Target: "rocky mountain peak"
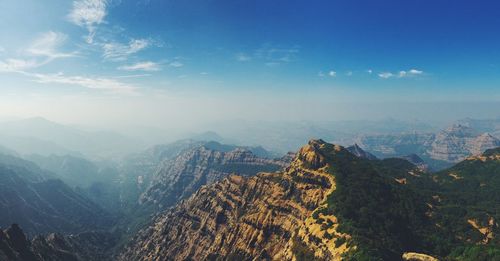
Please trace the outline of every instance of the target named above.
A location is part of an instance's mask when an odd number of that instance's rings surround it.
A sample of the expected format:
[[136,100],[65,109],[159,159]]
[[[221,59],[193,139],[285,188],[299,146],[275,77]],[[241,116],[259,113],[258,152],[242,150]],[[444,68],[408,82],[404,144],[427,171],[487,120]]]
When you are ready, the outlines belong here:
[[324,167],[326,164],[326,159],[323,151],[326,145],[326,142],[320,139],[316,140],[313,139],[308,142],[308,144],[300,148],[298,152],[294,161],[295,162],[301,163],[307,167],[314,169],[318,169]]

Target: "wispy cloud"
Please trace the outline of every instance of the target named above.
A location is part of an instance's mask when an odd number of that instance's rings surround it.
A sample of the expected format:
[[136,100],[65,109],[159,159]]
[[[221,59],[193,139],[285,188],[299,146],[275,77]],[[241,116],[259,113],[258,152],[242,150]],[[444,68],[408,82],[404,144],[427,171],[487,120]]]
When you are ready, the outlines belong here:
[[130,75],[125,75],[115,76],[112,78],[118,78],[116,79],[123,78],[138,78],[151,76],[151,74],[134,74]]
[[119,70],[134,71],[157,71],[161,70],[160,65],[157,63],[150,61],[144,61],[146,62],[141,62],[134,64],[130,65],[126,65],[118,67]]
[[71,11],[68,16],[69,21],[79,26],[87,28],[88,34],[86,38],[87,43],[92,43],[94,38],[96,29],[98,25],[104,22],[104,19],[107,14],[107,9],[106,11],[108,0],[78,0],[73,2],[73,7]]
[[26,49],[27,53],[34,56],[41,56],[46,57],[51,60],[58,58],[63,58],[75,56],[75,53],[64,53],[59,51],[58,48],[62,46],[67,40],[67,35],[62,33],[58,32],[49,31],[42,34],[31,44],[31,46]]
[[67,39],[67,35],[57,32],[50,31],[42,34],[38,37],[25,49],[20,52],[21,56],[18,58],[10,58],[0,61],[0,72],[17,72],[39,67],[59,58],[64,58],[76,56],[76,53],[65,53],[58,50],[64,43]]
[[414,77],[422,75],[424,72],[420,70],[415,69],[411,69],[407,71],[402,70],[397,73],[385,72],[383,72],[378,74],[379,77],[384,79],[395,78],[403,78]]
[[150,46],[152,41],[145,39],[131,39],[128,44],[123,44],[115,42],[110,43],[106,43],[102,45],[103,51],[103,57],[106,59],[118,61],[126,60],[129,56],[142,50]]
[[170,63],[169,66],[177,68],[183,67],[184,65],[184,64],[178,61],[174,61]]
[[0,61],[0,72],[18,72],[30,69],[38,66],[38,63],[34,60],[14,59],[7,59],[4,61]]
[[60,84],[75,85],[86,88],[90,89],[94,89],[107,91],[115,93],[126,94],[137,94],[136,91],[137,88],[129,84],[124,83],[112,78],[93,77],[75,76],[67,76],[62,73],[52,74],[41,74],[37,73],[33,74],[29,73],[28,76],[35,78],[34,82],[43,83],[55,83]]
[[349,77],[353,75],[353,72],[352,71],[348,71],[347,73],[346,71],[346,76],[350,76]]
[[328,75],[331,77],[336,77],[337,73],[336,72],[332,70],[333,71],[329,71]]

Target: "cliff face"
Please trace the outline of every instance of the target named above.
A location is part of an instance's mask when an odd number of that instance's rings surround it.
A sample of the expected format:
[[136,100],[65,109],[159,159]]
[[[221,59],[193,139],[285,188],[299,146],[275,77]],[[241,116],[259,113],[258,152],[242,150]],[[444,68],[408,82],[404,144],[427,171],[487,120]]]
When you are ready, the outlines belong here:
[[175,158],[163,161],[157,169],[153,179],[150,185],[140,198],[140,203],[145,206],[152,205],[157,209],[162,210],[175,204],[180,200],[189,197],[199,189],[202,185],[211,184],[224,178],[233,173],[237,173],[244,176],[251,176],[263,171],[272,172],[284,167],[287,163],[282,160],[274,160],[258,157],[249,150],[242,148],[236,148],[227,151],[214,149],[204,145],[200,145],[192,148],[180,154]]
[[431,145],[427,153],[434,159],[452,162],[458,162],[471,155],[479,155],[487,149],[494,148],[500,146],[500,141],[494,137],[487,133],[485,133],[478,135],[472,128],[462,125],[457,124],[439,133]]
[[[281,172],[273,173],[263,173],[250,177],[245,177],[232,175],[219,182],[203,187],[190,198],[157,218],[151,226],[141,231],[130,246],[120,255],[119,260],[160,260],[165,257],[181,260],[189,259],[200,260],[223,258],[231,259],[235,258],[248,259],[259,257],[264,259],[293,260],[297,254],[302,255],[304,247],[325,257],[331,257],[347,250],[345,245],[341,251],[333,253],[326,240],[319,238],[325,233],[317,231],[316,221],[308,220],[312,213],[325,202],[326,196],[332,192],[335,187],[333,176],[329,175],[326,170],[329,166],[320,150],[322,142],[312,141],[300,150],[288,168]],[[335,216],[325,218],[325,222],[335,222]]]

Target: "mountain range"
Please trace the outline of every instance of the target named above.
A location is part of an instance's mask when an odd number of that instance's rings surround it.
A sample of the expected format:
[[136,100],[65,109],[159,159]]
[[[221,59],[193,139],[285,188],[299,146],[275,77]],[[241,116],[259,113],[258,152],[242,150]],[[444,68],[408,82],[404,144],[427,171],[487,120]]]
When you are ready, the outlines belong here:
[[478,155],[486,150],[500,146],[500,140],[488,132],[482,133],[468,126],[457,123],[437,133],[406,133],[393,135],[389,134],[379,135],[371,135],[359,137],[356,141],[361,147],[379,157],[383,158],[387,157],[404,156],[411,154],[415,154],[422,158],[431,168],[437,170],[449,167],[471,155]]
[[[371,141],[372,147],[360,142],[346,148],[314,138],[297,151],[279,157],[260,146],[243,146],[223,144],[215,141],[185,140],[154,146],[115,161],[90,159],[78,154],[62,155],[20,155],[9,149],[2,150],[5,154],[0,154],[0,228],[0,260],[179,260],[438,260],[494,260],[500,256],[499,240],[496,236],[499,232],[500,149],[495,147],[497,140],[491,135],[482,133],[465,124],[456,124],[437,134],[394,134],[383,136],[365,136],[362,142]],[[445,163],[451,167],[435,168],[436,162]],[[381,153],[382,144],[386,144],[389,152]]]
[[[475,260],[491,260],[499,257],[498,240],[494,235],[499,232],[497,210],[499,199],[493,195],[498,188],[500,150],[490,150],[480,156],[469,158],[452,168],[433,174],[421,170],[404,159],[369,160],[355,156],[341,146],[329,144],[321,140],[312,140],[297,153],[290,165],[281,172],[261,173],[256,176],[246,177],[233,175],[213,184],[202,188],[187,200],[158,216],[150,226],[143,229],[119,256],[118,260],[153,260],[169,257],[176,260],[239,260],[329,260],[343,258],[357,260],[390,260],[424,258],[418,260],[434,260],[440,258]],[[470,197],[476,193],[490,198]]]

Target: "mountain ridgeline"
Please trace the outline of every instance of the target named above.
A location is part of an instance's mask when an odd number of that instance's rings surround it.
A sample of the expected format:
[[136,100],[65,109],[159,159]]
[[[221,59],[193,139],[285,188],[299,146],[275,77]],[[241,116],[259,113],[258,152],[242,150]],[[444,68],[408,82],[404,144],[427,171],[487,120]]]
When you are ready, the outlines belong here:
[[[312,140],[298,152],[288,167],[279,172],[263,173],[249,177],[232,175],[210,185],[203,187],[188,199],[157,217],[151,225],[142,230],[138,234],[119,256],[118,260],[161,260],[163,256],[176,260],[252,260],[256,259],[273,260],[394,260],[418,258],[435,259],[492,260],[499,257],[499,241],[495,236],[499,229],[497,224],[499,199],[493,194],[498,190],[499,156],[498,151],[489,151],[477,158],[470,158],[450,169],[432,175],[403,159],[371,160],[353,155],[350,151],[340,146],[329,144],[321,140]],[[473,193],[480,193],[485,197],[473,198]]]

